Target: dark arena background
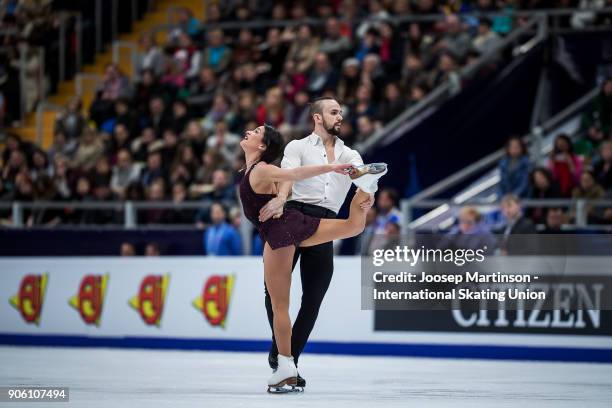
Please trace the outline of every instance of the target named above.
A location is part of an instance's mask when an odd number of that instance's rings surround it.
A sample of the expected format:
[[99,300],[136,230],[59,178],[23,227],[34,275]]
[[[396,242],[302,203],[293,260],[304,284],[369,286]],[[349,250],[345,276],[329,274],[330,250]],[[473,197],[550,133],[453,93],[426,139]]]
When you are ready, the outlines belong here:
[[[349,0],[313,1],[243,0],[0,0],[0,407],[27,406],[35,396],[30,390],[65,389],[45,402],[61,399],[70,407],[359,407],[612,407],[612,323],[610,274],[612,247],[605,242],[612,231],[612,0]],[[266,123],[277,128],[287,143],[313,133],[310,102],[326,95],[339,101],[343,119],[338,138],[361,155],[365,163],[388,163],[363,233],[354,238],[334,241],[334,274],[298,367],[307,382],[304,392],[276,396],[266,393],[271,332],[264,303],[263,242],[243,213],[238,188],[246,162],[240,143],[246,132]],[[378,250],[421,246],[485,251],[488,257],[522,262],[536,256],[548,265],[540,277],[552,277],[549,302],[505,310],[488,303],[453,303],[453,307],[383,308],[366,301],[372,288],[364,267]],[[300,264],[292,274],[290,315],[294,319],[303,303]],[[347,218],[353,187],[337,217]]]

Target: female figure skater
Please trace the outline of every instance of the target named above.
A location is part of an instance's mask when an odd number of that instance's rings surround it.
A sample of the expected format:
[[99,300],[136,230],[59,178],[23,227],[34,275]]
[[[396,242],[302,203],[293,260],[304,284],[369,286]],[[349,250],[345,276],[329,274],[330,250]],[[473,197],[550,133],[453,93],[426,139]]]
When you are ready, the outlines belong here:
[[[273,328],[279,351],[278,360],[278,368],[268,381],[269,390],[296,384],[297,372],[291,352],[291,323],[289,315],[289,303],[292,263],[296,246],[311,246],[334,240],[355,236],[362,232],[365,226],[366,211],[360,208],[360,203],[368,199],[370,194],[376,192],[378,179],[387,172],[385,164],[371,164],[356,168],[350,164],[332,164],[305,166],[292,169],[282,169],[272,164],[283,154],[283,138],[276,129],[266,124],[246,132],[240,144],[246,155],[246,172],[239,186],[241,199],[245,216],[257,227],[264,242],[264,279],[271,298],[274,315]],[[276,195],[276,182],[301,180],[333,171],[349,175],[359,187],[351,203],[349,218],[344,220],[313,218],[293,209],[285,209],[281,218],[272,218],[262,223],[258,221],[260,209]]]

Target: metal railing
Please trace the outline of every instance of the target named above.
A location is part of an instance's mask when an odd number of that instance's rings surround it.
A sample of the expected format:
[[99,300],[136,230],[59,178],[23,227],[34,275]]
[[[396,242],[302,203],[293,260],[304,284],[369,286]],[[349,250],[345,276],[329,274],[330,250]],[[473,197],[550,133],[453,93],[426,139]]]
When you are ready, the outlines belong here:
[[[451,200],[439,199],[434,199],[415,201],[408,199],[404,199],[400,201],[400,206],[403,217],[403,233],[409,236],[429,221],[437,216],[450,210],[454,213],[458,210],[467,206],[489,209],[494,208],[499,209],[499,202],[485,199],[473,200],[469,200],[462,203],[456,203]],[[574,226],[583,228],[587,228],[596,226],[600,228],[606,228],[605,225],[588,223],[588,212],[590,208],[612,208],[612,199],[600,199],[596,200],[580,199],[525,199],[520,201],[523,208],[567,208],[575,211],[575,221]],[[437,209],[438,213],[433,211],[415,221],[413,218],[413,211],[420,209]],[[442,228],[449,228],[452,224],[452,219],[450,225],[443,225]]]

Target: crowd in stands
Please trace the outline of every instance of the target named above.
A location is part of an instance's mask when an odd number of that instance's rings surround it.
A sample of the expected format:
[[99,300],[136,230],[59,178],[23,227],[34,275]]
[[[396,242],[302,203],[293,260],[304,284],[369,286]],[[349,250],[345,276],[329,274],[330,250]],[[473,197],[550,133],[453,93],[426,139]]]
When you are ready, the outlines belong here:
[[[499,163],[500,181],[499,195],[513,194],[520,198],[543,199],[612,199],[612,78],[607,78],[601,86],[601,91],[582,114],[581,125],[576,135],[560,134],[556,136],[551,152],[543,163],[533,163],[530,159],[524,143],[519,137],[512,137],[507,142],[505,155]],[[587,223],[592,224],[612,224],[612,208],[588,206],[587,211]],[[551,208],[526,208],[526,214],[535,224],[545,224]],[[565,223],[576,223],[576,208],[561,209]]]
[[[236,229],[240,222],[235,186],[245,162],[238,145],[244,130],[266,123],[278,127],[287,140],[306,135],[311,128],[307,102],[319,96],[332,95],[342,103],[344,120],[340,135],[349,145],[366,140],[378,129],[483,54],[495,48],[501,38],[525,20],[512,16],[512,9],[532,9],[574,5],[579,2],[477,0],[472,2],[420,0],[372,1],[291,2],[285,3],[262,0],[253,8],[239,2],[222,2],[210,5],[205,26],[187,9],[178,10],[178,26],[170,32],[164,44],[157,44],[153,33],[142,33],[136,62],[137,76],[131,78],[116,64],[106,66],[91,106],[83,106],[78,96],[72,99],[55,121],[53,145],[46,151],[13,135],[7,136],[0,161],[0,201],[54,201],[113,202],[118,200],[192,202],[202,203],[197,210],[151,209],[137,211],[138,224],[194,224],[207,229],[204,241],[208,253],[231,254],[241,250]],[[61,210],[25,210],[26,225],[91,224],[120,224],[124,213],[111,209],[67,209]],[[582,160],[556,164],[557,158],[571,156],[572,146],[559,139],[546,176],[558,183],[561,195],[593,194],[590,187],[582,184]],[[524,177],[531,169],[519,141],[509,142],[505,184],[516,195],[538,194],[535,184]],[[376,234],[398,235],[401,223],[396,193],[386,190],[380,193],[372,227]],[[215,23],[252,21],[260,19],[271,21],[295,20],[297,24],[283,26],[219,28]],[[439,14],[438,21],[405,22],[390,17]],[[21,21],[26,14],[13,13],[16,25],[21,29],[40,20]],[[2,83],[0,105],[9,97],[14,82]],[[461,16],[472,11],[503,12],[493,17]],[[8,71],[14,58],[0,61],[0,76]],[[307,16],[322,20],[323,24],[298,23]],[[598,144],[592,148],[593,165],[598,166]],[[45,35],[46,31],[30,28],[30,34]],[[10,213],[0,211],[7,224]],[[609,102],[602,101],[602,109],[609,109]],[[589,126],[588,139],[596,137]]]

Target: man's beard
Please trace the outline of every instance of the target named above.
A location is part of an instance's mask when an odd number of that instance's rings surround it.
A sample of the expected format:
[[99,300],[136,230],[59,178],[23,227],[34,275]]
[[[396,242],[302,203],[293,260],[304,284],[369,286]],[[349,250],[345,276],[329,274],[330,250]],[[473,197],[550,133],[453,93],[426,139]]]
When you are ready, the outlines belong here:
[[325,129],[330,135],[339,136],[340,134],[340,128],[336,129],[335,125],[329,126],[324,120],[323,123]]

